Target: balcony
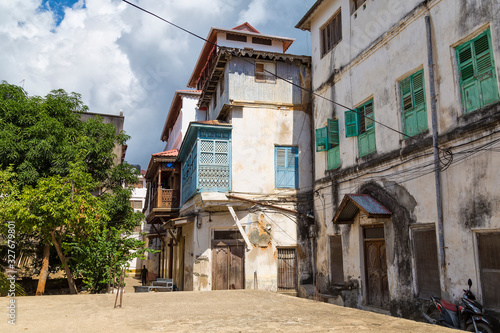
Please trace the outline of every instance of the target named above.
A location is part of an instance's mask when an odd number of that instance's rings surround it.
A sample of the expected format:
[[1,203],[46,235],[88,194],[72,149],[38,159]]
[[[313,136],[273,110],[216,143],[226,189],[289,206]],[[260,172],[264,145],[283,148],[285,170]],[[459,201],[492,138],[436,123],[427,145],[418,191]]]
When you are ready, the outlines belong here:
[[151,209],[159,208],[170,209],[175,209],[179,208],[180,201],[179,200],[179,190],[169,189],[161,189],[155,192],[153,196],[151,202]]

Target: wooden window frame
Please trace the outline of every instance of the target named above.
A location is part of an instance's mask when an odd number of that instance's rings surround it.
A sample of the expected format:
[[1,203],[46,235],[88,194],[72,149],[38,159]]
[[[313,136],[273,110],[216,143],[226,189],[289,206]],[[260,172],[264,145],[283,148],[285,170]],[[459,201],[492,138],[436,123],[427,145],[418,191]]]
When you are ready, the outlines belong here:
[[255,82],[264,83],[271,83],[275,84],[276,82],[276,63],[272,62],[256,61],[255,64]]
[[[330,235],[329,240],[329,246],[330,276],[330,283],[336,285],[341,285],[345,284],[344,275],[343,258],[343,254],[342,235]],[[333,261],[333,243],[332,243],[334,239],[339,240],[340,248],[340,253],[339,257],[335,263]],[[339,247],[337,244],[337,250]]]
[[[281,188],[298,189],[299,183],[298,147],[288,146],[275,146],[275,188]],[[289,184],[285,182],[286,177],[280,176],[281,173],[288,174],[293,174],[293,184]],[[280,165],[278,153],[281,149],[285,151],[284,161],[284,165]],[[293,157],[294,166],[290,166],[290,162]]]
[[342,41],[342,21],[341,8],[329,19],[329,21],[322,26],[319,30],[320,36],[320,42],[321,56],[322,58],[333,49],[336,45]]
[[[358,136],[358,147],[359,157],[363,157],[376,152],[376,138],[375,134],[374,107],[374,99],[372,98],[359,106],[355,109],[346,111],[345,115],[346,137]],[[366,140],[366,149],[364,149],[365,142]]]
[[[431,296],[436,296],[440,297],[441,292],[440,279],[440,273],[438,259],[438,247],[436,237],[436,233],[435,224],[427,224],[421,225],[423,226],[416,225],[411,228],[412,243],[413,251],[413,258],[415,273],[415,293],[420,298],[428,298]],[[422,239],[417,239],[417,232],[431,232],[432,241],[434,242],[434,253],[425,252],[425,249],[433,251],[428,246],[423,249],[417,246],[422,244]],[[421,266],[419,254],[421,254],[429,267],[429,254],[435,255],[435,271],[421,273],[422,268]],[[433,282],[429,281],[428,277],[432,277],[437,278],[437,285],[429,286],[428,284]],[[433,286],[436,290],[430,290],[432,293],[425,293],[425,291],[429,291]],[[422,282],[423,277],[427,281]]]

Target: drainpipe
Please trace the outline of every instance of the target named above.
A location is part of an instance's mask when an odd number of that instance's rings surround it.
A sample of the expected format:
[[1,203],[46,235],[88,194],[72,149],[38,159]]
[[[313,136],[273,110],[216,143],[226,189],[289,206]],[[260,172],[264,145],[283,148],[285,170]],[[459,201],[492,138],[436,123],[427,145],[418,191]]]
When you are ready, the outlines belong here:
[[440,179],[440,165],[438,145],[438,128],[436,104],[434,69],[432,42],[432,36],[430,20],[430,15],[425,16],[427,39],[428,62],[429,72],[429,78],[430,84],[429,84],[431,99],[432,132],[433,140],[434,166],[436,193],[437,215],[437,230],[438,246],[439,250],[438,254],[444,290],[446,292],[445,276],[446,274],[445,246],[444,241],[443,218],[442,203],[441,184]]

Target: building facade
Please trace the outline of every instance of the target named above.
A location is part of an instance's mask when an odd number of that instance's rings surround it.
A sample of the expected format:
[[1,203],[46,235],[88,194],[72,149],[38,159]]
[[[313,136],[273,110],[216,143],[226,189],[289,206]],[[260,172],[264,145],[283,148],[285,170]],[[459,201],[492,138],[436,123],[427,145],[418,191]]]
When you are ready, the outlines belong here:
[[[311,113],[308,93],[303,91],[310,87],[310,57],[285,54],[293,39],[262,34],[246,23],[233,29],[212,28],[187,86],[199,90],[198,110],[206,110],[205,119],[191,121],[179,147],[178,160],[181,164],[181,193],[179,217],[171,219],[161,225],[166,231],[165,243],[172,244],[171,253],[166,254],[167,265],[173,268],[165,273],[172,276],[179,290],[206,290],[247,288],[296,292],[299,284],[312,276],[309,225],[312,221]],[[177,141],[174,131],[164,131],[161,139]]]
[[420,300],[434,294],[454,302],[459,300],[469,277],[475,282],[472,289],[487,309],[500,311],[500,292],[496,286],[500,278],[500,215],[498,183],[500,112],[498,81],[500,54],[500,23],[494,14],[500,10],[500,4],[495,1],[412,0],[406,1],[318,0],[295,27],[311,32],[313,108],[313,122],[315,131],[314,176],[314,208],[317,251],[315,288],[321,293],[330,295],[332,302],[346,306],[384,310],[399,316],[414,317]]

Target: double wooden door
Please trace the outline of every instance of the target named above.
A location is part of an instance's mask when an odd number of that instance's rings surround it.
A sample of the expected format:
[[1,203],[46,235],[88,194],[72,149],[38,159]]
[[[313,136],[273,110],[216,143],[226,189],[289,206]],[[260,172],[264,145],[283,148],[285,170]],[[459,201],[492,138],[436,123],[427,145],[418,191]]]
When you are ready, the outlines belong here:
[[221,242],[212,248],[212,257],[213,261],[212,266],[212,289],[215,290],[240,289],[244,289],[244,258],[245,254],[244,247],[244,243],[232,245]]

